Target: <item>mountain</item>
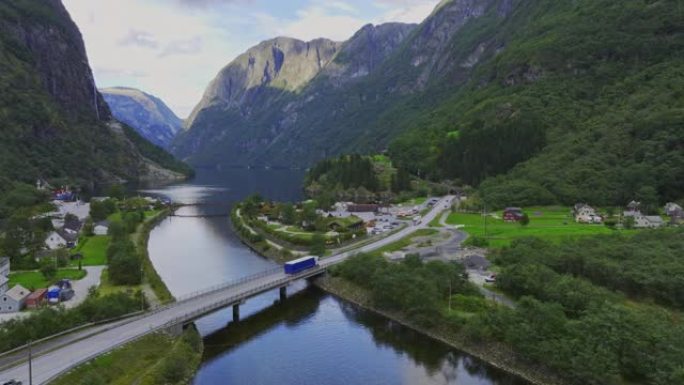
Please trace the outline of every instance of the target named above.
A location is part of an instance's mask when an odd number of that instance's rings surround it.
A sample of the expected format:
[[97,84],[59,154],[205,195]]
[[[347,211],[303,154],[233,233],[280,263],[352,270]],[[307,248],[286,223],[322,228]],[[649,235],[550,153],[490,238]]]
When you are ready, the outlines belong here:
[[[578,0],[570,2],[543,0],[445,0],[418,27],[396,24],[365,27],[342,45],[313,78],[302,77],[296,88],[285,89],[270,86],[269,82],[243,87],[250,98],[226,99],[225,94],[209,92],[195,110],[194,118],[172,146],[174,152],[197,165],[310,166],[314,161],[342,153],[366,153],[388,149],[396,164],[421,177],[458,179],[464,184],[479,186],[483,197],[490,205],[589,202],[599,205],[618,205],[635,198],[651,201],[682,199],[684,188],[684,112],[681,108],[684,96],[684,13],[676,0],[614,2],[609,0]],[[220,74],[209,89],[230,89],[235,80]],[[266,62],[254,62],[259,72],[277,57],[274,53]],[[292,65],[285,56],[282,67]]]
[[2,125],[0,140],[0,190],[17,181],[34,183],[36,178],[69,180],[91,185],[95,182],[168,178],[177,178],[190,170],[171,156],[147,142],[130,128],[114,120],[106,103],[96,88],[80,32],[70,17],[60,0],[16,0],[0,2],[0,121]]
[[130,126],[151,143],[163,148],[167,148],[183,125],[183,121],[174,114],[162,100],[149,94],[133,88],[117,87],[113,88],[99,89],[116,119]]
[[328,155],[329,140],[329,136],[310,137],[298,129],[312,110],[328,119],[334,119],[333,106],[328,99],[348,89],[374,72],[409,34],[414,25],[392,23],[379,26],[366,26],[346,42],[341,43],[323,39],[306,42],[283,37],[263,42],[240,56],[222,70],[209,86],[202,100],[188,120],[185,130],[171,146],[174,153],[199,165],[269,165],[278,166],[304,165]]

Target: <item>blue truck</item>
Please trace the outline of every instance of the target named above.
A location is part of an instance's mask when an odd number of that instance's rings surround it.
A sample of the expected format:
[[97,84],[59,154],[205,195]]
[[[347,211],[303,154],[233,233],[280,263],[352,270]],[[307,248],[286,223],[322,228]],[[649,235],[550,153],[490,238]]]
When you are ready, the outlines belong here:
[[312,256],[308,256],[302,258],[285,263],[284,268],[285,273],[291,275],[299,273],[303,271],[314,267],[318,265],[318,257]]

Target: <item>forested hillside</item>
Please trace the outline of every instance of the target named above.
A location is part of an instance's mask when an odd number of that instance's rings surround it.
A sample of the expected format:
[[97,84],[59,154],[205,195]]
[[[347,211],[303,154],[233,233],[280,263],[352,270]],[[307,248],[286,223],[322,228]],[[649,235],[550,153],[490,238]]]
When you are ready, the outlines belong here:
[[[450,96],[443,86],[441,94],[449,96],[435,108],[408,118],[404,114],[389,122],[408,121],[408,132],[391,145],[392,155],[415,172],[434,172],[436,177],[460,178],[465,183],[476,185],[483,181],[483,195],[497,205],[586,201],[602,204],[623,204],[633,198],[671,200],[681,198],[684,190],[684,72],[684,11],[678,1],[586,1],[564,2],[536,0],[516,3],[510,16],[504,23],[492,23],[494,16],[469,23],[460,34],[483,42],[484,52],[495,51],[490,58],[481,62],[469,81]],[[455,47],[463,46],[465,39],[456,39]],[[457,80],[458,71],[448,77]]]
[[59,0],[44,1],[18,0],[0,2],[0,189],[7,188],[17,181],[35,183],[36,178],[69,180],[73,182],[89,184],[95,181],[134,180],[150,178],[178,178],[181,172],[189,172],[188,168],[166,153],[151,146],[132,130],[113,120],[106,104],[96,89],[80,34]]

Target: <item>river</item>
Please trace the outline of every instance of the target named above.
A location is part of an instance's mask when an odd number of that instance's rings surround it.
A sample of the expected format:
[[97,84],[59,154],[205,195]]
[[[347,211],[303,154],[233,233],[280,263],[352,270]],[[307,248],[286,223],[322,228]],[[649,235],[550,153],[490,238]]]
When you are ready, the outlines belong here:
[[[526,383],[479,360],[399,325],[392,321],[356,307],[302,283],[288,289],[289,299],[282,305],[273,305],[278,297],[277,291],[258,296],[241,307],[242,321],[233,324],[231,308],[222,310],[198,320],[196,324],[205,341],[205,355],[192,385],[236,384],[265,385],[340,385],[368,384],[379,385],[427,385],[448,384],[471,385],[522,385]],[[151,232],[149,244],[150,259],[174,296],[186,295],[198,290],[270,268],[277,265],[246,248],[232,231],[227,217],[169,217]],[[179,203],[200,205],[182,207],[177,214],[188,216],[210,215],[227,213],[233,203],[255,192],[273,200],[296,200],[301,198],[302,171],[229,169],[222,171],[199,170],[194,180],[180,184],[146,189],[146,193],[167,197]]]

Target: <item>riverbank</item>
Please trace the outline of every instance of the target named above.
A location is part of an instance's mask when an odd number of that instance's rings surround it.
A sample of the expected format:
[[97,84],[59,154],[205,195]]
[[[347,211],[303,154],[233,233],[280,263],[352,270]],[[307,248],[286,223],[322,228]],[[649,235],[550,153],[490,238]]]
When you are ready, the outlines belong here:
[[174,208],[168,208],[163,210],[155,216],[147,220],[139,226],[136,232],[133,236],[134,243],[138,249],[142,260],[144,275],[150,287],[158,302],[164,304],[175,300],[169,289],[163,281],[154,267],[149,256],[148,244],[151,231],[160,223],[170,215]]
[[326,275],[314,281],[315,285],[326,292],[345,301],[352,303],[366,310],[371,311],[432,338],[484,361],[497,368],[517,376],[535,385],[564,385],[568,384],[561,379],[521,360],[517,359],[515,353],[505,346],[500,344],[476,344],[469,341],[460,333],[445,328],[437,327],[428,329],[419,326],[408,320],[402,314],[380,310],[373,305],[368,291],[341,278]]

